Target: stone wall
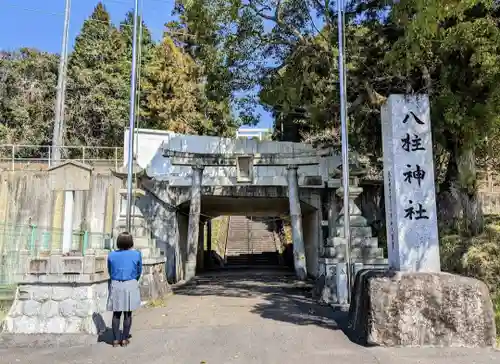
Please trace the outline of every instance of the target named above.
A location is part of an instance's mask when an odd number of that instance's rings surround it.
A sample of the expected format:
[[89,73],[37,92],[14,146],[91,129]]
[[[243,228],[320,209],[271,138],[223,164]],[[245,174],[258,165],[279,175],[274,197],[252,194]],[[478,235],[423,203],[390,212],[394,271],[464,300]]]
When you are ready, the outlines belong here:
[[108,281],[88,284],[54,284],[18,285],[15,301],[4,323],[4,332],[20,334],[43,333],[59,334],[64,333],[79,333],[96,334],[105,329],[103,315],[106,311],[106,307],[108,288]]
[[166,280],[165,269],[165,264],[164,260],[157,262],[145,260],[143,263],[143,273],[139,283],[141,298],[141,300],[145,301],[150,300],[155,300],[161,298],[170,291],[170,287],[168,285]]

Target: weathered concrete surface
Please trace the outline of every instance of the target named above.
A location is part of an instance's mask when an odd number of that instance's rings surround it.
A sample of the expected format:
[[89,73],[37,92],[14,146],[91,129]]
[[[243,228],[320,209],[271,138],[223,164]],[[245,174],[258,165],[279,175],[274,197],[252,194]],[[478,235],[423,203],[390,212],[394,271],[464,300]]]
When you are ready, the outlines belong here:
[[171,292],[170,286],[168,284],[165,274],[164,269],[165,265],[164,261],[158,264],[147,264],[150,262],[146,259],[143,263],[143,274],[139,282],[141,297],[143,301],[151,300],[155,300],[160,298]]
[[407,349],[365,348],[350,342],[338,327],[338,322],[343,322],[343,314],[334,312],[329,308],[315,305],[307,296],[307,290],[303,283],[296,283],[291,276],[249,275],[247,271],[242,274],[200,278],[193,280],[191,284],[180,289],[167,300],[167,308],[142,309],[134,318],[131,346],[124,348],[114,348],[103,343],[88,346],[82,340],[79,347],[65,348],[13,348],[0,350],[1,363],[46,364],[97,364],[101,363],[196,364],[202,363],[211,364],[239,363],[244,364],[304,363],[312,364],[337,363],[368,364],[418,364],[488,364],[500,362],[500,352],[483,349]]
[[363,344],[373,345],[414,347],[419,346],[473,347],[492,347],[496,345],[496,333],[493,307],[487,286],[479,280],[447,273],[409,272],[400,272],[385,270],[362,270],[357,274],[353,294],[354,298],[350,308],[350,325],[353,330],[353,338]]

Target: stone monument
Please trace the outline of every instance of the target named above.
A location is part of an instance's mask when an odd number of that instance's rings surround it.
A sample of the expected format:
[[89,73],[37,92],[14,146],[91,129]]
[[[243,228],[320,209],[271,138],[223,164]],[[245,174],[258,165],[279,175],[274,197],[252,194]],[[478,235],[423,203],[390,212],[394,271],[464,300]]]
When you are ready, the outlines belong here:
[[[356,199],[364,191],[359,185],[359,180],[367,174],[366,168],[358,163],[350,163],[349,214],[351,230],[351,262],[346,262],[346,253],[347,245],[344,237],[344,223],[345,213],[343,208],[337,214],[336,195],[342,198],[343,194],[343,187],[330,191],[328,197],[328,236],[325,240],[325,245],[322,251],[322,256],[319,261],[320,277],[315,288],[315,294],[322,304],[344,305],[348,304],[348,284],[347,273],[350,265],[352,275],[364,268],[387,267],[387,262],[383,255],[383,249],[378,247],[378,239],[372,236],[372,231],[356,203]],[[341,165],[331,174],[335,178],[339,178],[342,174]]]
[[3,324],[4,333],[25,334],[45,333],[49,334],[78,333],[96,334],[106,329],[102,315],[106,315],[106,305],[109,279],[106,263],[106,257],[101,250],[96,250],[84,244],[81,250],[75,251],[76,255],[67,255],[71,250],[73,191],[90,190],[92,167],[72,161],[57,166],[49,170],[53,194],[66,190],[64,225],[64,235],[62,243],[58,238],[51,242],[49,255],[38,255],[27,249],[20,250],[19,264],[15,273],[18,284],[14,302]]
[[382,119],[386,220],[390,269],[362,270],[356,275],[349,315],[353,338],[363,344],[394,346],[457,346],[474,347],[495,345],[496,335],[493,307],[487,286],[478,280],[440,272],[440,263],[435,194],[431,127],[429,100],[426,95],[417,96],[391,95],[382,109]]
[[382,125],[383,139],[385,203],[388,246],[388,255],[390,268],[400,271],[427,272],[440,272],[440,266],[434,176],[434,170],[429,105],[428,97],[414,97],[410,99],[403,96],[392,95],[382,110]]

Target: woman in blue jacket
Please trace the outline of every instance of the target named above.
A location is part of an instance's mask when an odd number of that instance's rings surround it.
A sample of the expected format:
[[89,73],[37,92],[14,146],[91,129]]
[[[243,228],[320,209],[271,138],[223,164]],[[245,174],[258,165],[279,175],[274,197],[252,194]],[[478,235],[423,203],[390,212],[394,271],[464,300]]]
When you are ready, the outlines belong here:
[[[112,327],[114,337],[113,346],[127,346],[129,343],[132,320],[132,312],[140,307],[141,303],[139,286],[138,282],[142,273],[142,258],[141,253],[133,248],[133,238],[127,231],[118,235],[116,243],[118,250],[113,251],[108,254],[108,271],[111,279],[107,305],[107,309],[113,312]],[[123,332],[120,337],[120,322],[123,313]]]

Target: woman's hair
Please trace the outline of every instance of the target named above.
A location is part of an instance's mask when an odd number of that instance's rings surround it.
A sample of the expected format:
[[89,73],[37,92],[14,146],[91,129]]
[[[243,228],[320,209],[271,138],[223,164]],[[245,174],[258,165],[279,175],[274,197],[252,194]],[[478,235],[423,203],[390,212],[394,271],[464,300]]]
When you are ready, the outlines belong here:
[[132,248],[134,244],[133,241],[132,235],[128,232],[123,232],[118,235],[116,242],[117,248],[120,250],[128,250]]

